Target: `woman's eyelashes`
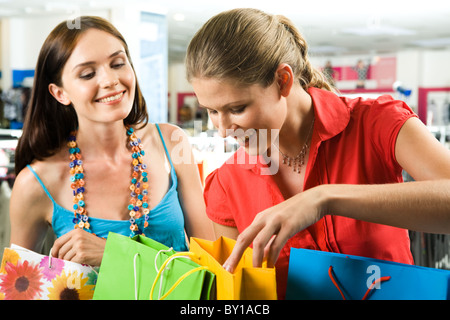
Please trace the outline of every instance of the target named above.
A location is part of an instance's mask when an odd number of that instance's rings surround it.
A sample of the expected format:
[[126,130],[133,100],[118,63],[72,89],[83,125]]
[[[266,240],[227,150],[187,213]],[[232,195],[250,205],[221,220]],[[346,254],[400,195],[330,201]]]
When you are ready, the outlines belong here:
[[116,63],[111,66],[111,67],[115,69],[119,69],[123,67],[124,65],[125,67],[125,63],[123,62],[119,63]]
[[[244,112],[247,107],[247,105],[243,106],[242,106],[230,108],[223,111],[224,112],[228,112],[232,114],[240,114]],[[218,112],[217,110],[204,107],[201,108],[206,108],[206,109],[210,115],[214,115],[219,113]]]
[[246,108],[246,106],[239,106],[241,107],[233,108],[231,109],[231,113],[235,114],[239,114],[244,112]]
[[79,77],[84,80],[88,80],[93,78],[95,76],[95,72],[93,71],[89,71],[81,73]]
[[[84,80],[89,80],[93,78],[96,74],[96,73],[95,69],[94,69],[88,68],[90,69],[85,70],[80,73],[79,78],[83,79]],[[120,69],[126,65],[126,63],[124,62],[116,62],[114,63],[113,63],[109,66],[113,69]]]

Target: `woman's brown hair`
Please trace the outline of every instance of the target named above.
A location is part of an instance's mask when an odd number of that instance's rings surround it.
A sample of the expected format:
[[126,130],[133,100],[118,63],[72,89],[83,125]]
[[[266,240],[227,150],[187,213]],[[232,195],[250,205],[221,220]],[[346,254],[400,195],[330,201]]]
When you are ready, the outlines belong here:
[[[51,83],[61,86],[62,71],[82,34],[92,28],[104,31],[114,36],[122,42],[131,65],[133,67],[126,41],[117,29],[109,22],[103,18],[91,16],[82,16],[77,18],[77,27],[69,26],[67,21],[62,22],[54,28],[45,41],[39,54],[35,70],[34,83],[24,122],[23,132],[16,149],[15,160],[15,169],[16,175],[28,164],[35,160],[42,160],[54,154],[64,146],[71,131],[77,130],[78,124],[77,116],[73,107],[60,104],[50,93],[48,88]],[[135,97],[131,112],[124,120],[124,125],[146,124],[148,119],[146,104],[136,79]]]
[[213,78],[221,80],[228,79],[239,85],[248,85],[259,84],[266,87],[273,83],[276,70],[281,63],[289,64],[302,87],[306,90],[311,87],[317,87],[332,91],[332,88],[321,72],[313,68],[309,60],[307,43],[298,30],[288,18],[278,15],[271,15],[256,9],[233,9],[219,14],[208,20],[194,36],[189,45],[186,57],[186,68],[188,82],[195,78]]

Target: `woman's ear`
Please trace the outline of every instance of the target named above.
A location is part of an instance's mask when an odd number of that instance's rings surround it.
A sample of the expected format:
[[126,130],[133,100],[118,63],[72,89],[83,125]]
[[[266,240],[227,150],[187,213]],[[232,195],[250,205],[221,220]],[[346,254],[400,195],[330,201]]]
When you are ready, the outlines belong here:
[[276,71],[276,78],[277,82],[280,92],[281,95],[285,97],[288,96],[293,85],[294,81],[294,77],[292,69],[288,64],[280,64]]
[[48,89],[52,96],[59,102],[64,105],[70,105],[71,103],[70,99],[66,96],[66,94],[62,88],[52,83],[50,83]]

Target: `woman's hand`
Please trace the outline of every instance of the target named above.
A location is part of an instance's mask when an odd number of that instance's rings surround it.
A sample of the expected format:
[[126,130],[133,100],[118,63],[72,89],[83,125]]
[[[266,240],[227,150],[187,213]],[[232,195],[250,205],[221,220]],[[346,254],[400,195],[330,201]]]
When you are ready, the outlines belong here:
[[246,248],[253,242],[253,265],[257,267],[261,266],[263,259],[267,258],[268,267],[274,265],[283,246],[296,233],[306,228],[328,214],[333,214],[349,218],[401,228],[423,232],[446,234],[450,233],[450,216],[448,211],[450,200],[450,179],[419,181],[400,183],[363,185],[338,184],[321,185],[298,194],[274,207],[261,212],[255,218],[251,225],[239,235],[234,249],[232,253],[224,264],[224,268],[232,272],[239,261]]
[[323,194],[320,190],[319,186],[296,195],[285,201],[275,206],[258,213],[251,225],[246,228],[238,237],[233,251],[226,261],[223,266],[228,271],[233,272],[243,253],[250,244],[253,243],[253,267],[260,267],[264,259],[267,259],[268,266],[271,267],[275,264],[281,250],[288,240],[298,232],[313,224],[322,218],[324,214],[324,200]]
[[78,263],[94,266],[100,266],[106,242],[106,240],[98,237],[90,233],[80,229],[74,229],[57,239],[54,243],[51,254],[54,257]]

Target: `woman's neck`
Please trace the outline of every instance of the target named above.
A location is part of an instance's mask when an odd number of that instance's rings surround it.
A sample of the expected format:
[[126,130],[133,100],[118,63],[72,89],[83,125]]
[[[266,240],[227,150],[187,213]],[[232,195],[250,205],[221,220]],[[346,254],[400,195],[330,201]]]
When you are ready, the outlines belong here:
[[280,131],[279,142],[280,147],[283,152],[291,156],[296,156],[300,151],[303,145],[307,142],[306,140],[311,129],[314,118],[314,113],[311,96],[299,85],[293,87],[291,92],[287,98],[287,112],[286,119]]
[[90,126],[84,125],[80,125],[77,134],[77,143],[83,155],[83,159],[87,161],[99,160],[104,161],[110,161],[114,162],[119,160],[123,155],[125,153],[129,153],[127,146],[127,142],[126,129],[122,122],[114,124]]

